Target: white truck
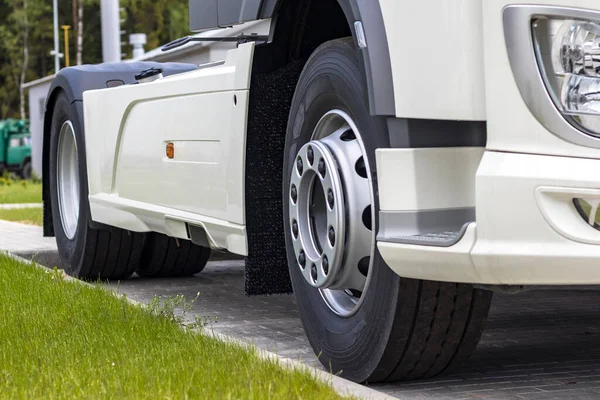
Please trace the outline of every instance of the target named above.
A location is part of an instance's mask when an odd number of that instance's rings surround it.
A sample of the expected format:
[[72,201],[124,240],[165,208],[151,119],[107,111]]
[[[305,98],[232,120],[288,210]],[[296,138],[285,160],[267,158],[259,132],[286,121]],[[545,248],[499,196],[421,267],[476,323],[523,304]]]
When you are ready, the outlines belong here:
[[[560,285],[600,284],[600,76],[600,5],[597,0],[530,0],[525,4],[509,0],[190,0],[191,31],[230,26],[251,20],[271,19],[270,35],[244,35],[223,61],[203,65],[143,63],[117,63],[63,69],[55,78],[47,100],[44,133],[44,234],[55,236],[66,272],[82,279],[123,279],[135,272],[148,278],[200,273],[213,250],[245,255],[246,291],[250,295],[294,292],[307,337],[326,368],[358,383],[434,377],[459,365],[474,349],[482,333],[494,289],[510,291]],[[169,48],[191,40],[186,38],[170,44]]]

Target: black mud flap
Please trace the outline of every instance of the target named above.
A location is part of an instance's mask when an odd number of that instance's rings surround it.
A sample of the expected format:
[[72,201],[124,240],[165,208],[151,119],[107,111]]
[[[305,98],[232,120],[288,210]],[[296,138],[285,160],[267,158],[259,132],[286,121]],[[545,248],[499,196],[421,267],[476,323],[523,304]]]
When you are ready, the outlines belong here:
[[249,254],[246,259],[245,272],[245,289],[247,295],[284,294],[293,292],[289,277],[283,228],[282,201],[282,173],[285,138],[289,111],[297,80],[304,64],[303,60],[289,64],[285,67],[269,73],[252,75],[248,115],[248,123],[246,153],[246,223]]

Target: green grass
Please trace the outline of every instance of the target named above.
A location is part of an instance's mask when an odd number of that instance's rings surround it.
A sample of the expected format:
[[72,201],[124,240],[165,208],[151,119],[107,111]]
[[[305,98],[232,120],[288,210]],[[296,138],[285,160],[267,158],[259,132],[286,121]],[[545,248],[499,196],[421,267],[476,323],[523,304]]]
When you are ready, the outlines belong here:
[[43,212],[42,208],[23,208],[21,209],[0,209],[0,220],[4,220],[18,222],[26,224],[42,226],[43,222]]
[[328,385],[315,381],[310,372],[282,369],[275,361],[261,360],[255,352],[202,335],[183,328],[171,319],[131,304],[121,297],[116,297],[98,285],[90,286],[64,280],[58,271],[46,271],[34,266],[17,262],[0,253],[0,302],[3,306],[0,315],[0,398],[36,398],[69,399],[73,398],[232,399],[333,399],[340,398]]
[[15,181],[11,180],[0,185],[0,204],[31,203],[42,203],[42,187],[41,183],[34,183],[30,181]]

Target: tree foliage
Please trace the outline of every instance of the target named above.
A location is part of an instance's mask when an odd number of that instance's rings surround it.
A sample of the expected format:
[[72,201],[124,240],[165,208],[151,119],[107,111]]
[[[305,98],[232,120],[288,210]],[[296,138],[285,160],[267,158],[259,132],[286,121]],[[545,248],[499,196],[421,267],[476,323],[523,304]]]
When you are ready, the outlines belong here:
[[[54,47],[52,2],[48,0],[0,0],[0,119],[11,118],[21,118],[21,108],[28,109],[20,97],[20,84],[54,74],[54,58],[50,54]],[[121,27],[127,34],[122,36],[122,42],[128,42],[128,33],[147,33],[147,49],[153,49],[176,38],[187,35],[189,30],[188,15],[188,0],[120,0],[120,7],[124,9],[120,17],[125,20]],[[77,5],[83,5],[83,21],[82,62],[86,64],[102,62],[102,54],[100,0],[76,0]],[[59,25],[70,25],[69,52],[72,65],[77,62],[77,42],[76,31],[78,24],[78,13],[73,11],[73,0],[58,0]],[[59,30],[59,51],[64,52],[64,38],[62,30]],[[127,44],[122,49],[126,58],[131,57],[131,46]],[[64,57],[61,61],[61,67],[64,67]]]

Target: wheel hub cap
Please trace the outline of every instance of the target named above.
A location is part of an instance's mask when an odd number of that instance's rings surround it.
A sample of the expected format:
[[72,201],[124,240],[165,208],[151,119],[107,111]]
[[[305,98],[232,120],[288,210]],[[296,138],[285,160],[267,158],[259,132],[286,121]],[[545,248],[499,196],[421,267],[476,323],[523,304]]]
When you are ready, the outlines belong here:
[[318,123],[313,134],[313,139],[302,147],[297,154],[291,176],[289,190],[289,215],[292,241],[297,263],[306,281],[312,286],[320,290],[324,300],[335,313],[344,316],[353,314],[360,304],[368,283],[368,272],[374,248],[374,240],[372,228],[372,192],[366,155],[358,130],[348,115],[337,109],[326,114]]
[[61,221],[64,232],[68,239],[73,239],[77,230],[80,202],[80,189],[78,159],[77,147],[74,128],[71,121],[66,121],[62,126],[59,133],[57,163],[58,202]]
[[[304,254],[305,262],[301,269],[306,280],[313,286],[321,288],[331,286],[337,278],[343,254],[343,239],[336,243],[336,238],[343,238],[345,231],[345,217],[343,213],[343,207],[336,207],[336,203],[343,204],[343,193],[341,180],[337,172],[335,159],[325,144],[318,141],[313,141],[304,146],[300,151],[298,155],[290,189],[291,200],[290,212],[294,249],[299,258],[301,250]],[[327,200],[325,192],[333,199],[333,208]]]

